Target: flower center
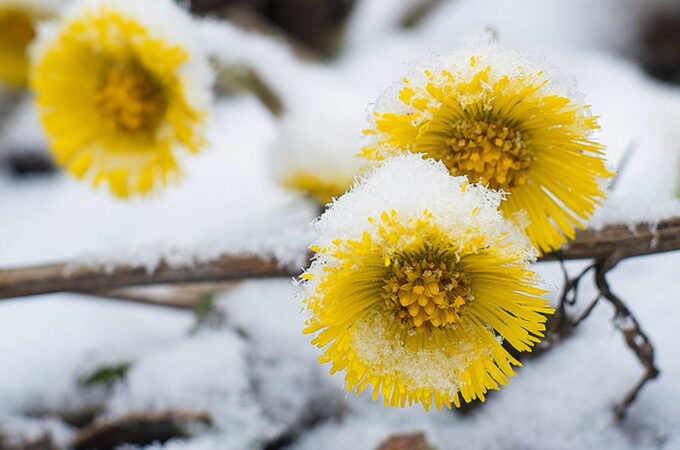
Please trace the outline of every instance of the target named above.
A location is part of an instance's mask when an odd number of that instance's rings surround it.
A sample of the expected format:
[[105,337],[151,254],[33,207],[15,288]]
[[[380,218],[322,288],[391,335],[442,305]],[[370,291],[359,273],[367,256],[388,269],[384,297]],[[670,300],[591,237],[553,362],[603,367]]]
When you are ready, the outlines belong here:
[[24,54],[27,46],[35,36],[35,32],[31,18],[29,15],[22,11],[10,9],[4,11],[0,11],[0,46],[17,53]]
[[165,111],[165,101],[161,84],[146,70],[137,63],[119,65],[103,72],[96,90],[94,101],[97,109],[111,127],[117,131],[130,133],[139,132],[149,132],[154,130],[160,121]]
[[499,123],[493,123],[485,121],[460,121],[454,127],[453,132],[447,142],[451,151],[446,153],[442,159],[444,163],[452,173],[457,175],[466,174],[471,181],[480,181],[484,185],[493,189],[502,188],[506,190],[525,183],[527,178],[527,170],[531,165],[532,159],[522,135],[519,131]]
[[456,264],[437,261],[441,258],[431,257],[417,258],[396,256],[391,262],[389,275],[384,287],[383,296],[386,302],[387,309],[400,324],[403,329],[419,331],[443,327],[458,322],[461,310],[466,304],[474,299],[471,293],[469,277],[457,268]]

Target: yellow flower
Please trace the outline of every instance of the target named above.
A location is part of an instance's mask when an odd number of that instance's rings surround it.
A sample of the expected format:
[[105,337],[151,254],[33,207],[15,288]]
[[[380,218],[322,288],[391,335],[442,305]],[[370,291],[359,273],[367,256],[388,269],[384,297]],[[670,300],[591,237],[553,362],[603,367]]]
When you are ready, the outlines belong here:
[[[322,207],[344,193],[350,188],[365,162],[357,153],[357,137],[365,122],[365,97],[326,72],[315,73],[314,77],[304,80],[314,92],[291,100],[286,114],[282,119],[279,133],[272,148],[271,159],[274,178],[284,187],[313,199]],[[310,75],[303,73],[303,78]]]
[[[374,401],[382,393],[385,406],[401,406],[421,402],[427,411],[433,401],[436,408],[484,398],[486,392],[506,383],[519,363],[501,345],[503,339],[519,351],[530,351],[544,331],[545,314],[553,312],[541,296],[545,291],[537,287],[535,275],[528,267],[534,250],[524,235],[498,212],[499,194],[478,185],[468,186],[465,177],[451,177],[443,166],[414,157],[389,161],[373,175],[335,202],[316,224],[318,237],[313,249],[318,254],[303,277],[302,296],[304,305],[311,315],[304,333],[317,333],[312,343],[325,350],[319,361],[331,363],[331,373],[344,370],[348,390],[359,392],[371,384]],[[451,202],[440,202],[439,195],[448,195]]]
[[0,0],[0,82],[11,88],[23,88],[27,82],[29,66],[27,51],[28,46],[34,38],[37,22],[49,17],[52,13],[51,3],[47,2],[20,0]]
[[302,192],[305,195],[313,199],[320,205],[324,205],[331,202],[333,198],[342,195],[352,185],[353,179],[352,175],[346,176],[342,176],[346,174],[337,174],[333,178],[315,172],[299,171],[291,174],[282,180],[282,185],[289,189]]
[[519,211],[528,221],[526,231],[534,245],[541,251],[556,249],[569,238],[574,238],[574,226],[580,227],[605,196],[599,184],[601,178],[613,176],[605,169],[603,147],[589,137],[598,127],[588,108],[574,99],[574,95],[564,90],[544,72],[527,62],[518,61],[519,56],[491,48],[470,57],[469,51],[436,61],[430,69],[419,71],[404,79],[395,92],[386,94],[376,107],[372,128],[364,132],[373,136],[373,144],[363,149],[363,155],[373,161],[404,152],[422,153],[426,157],[442,161],[453,175],[465,175],[473,182],[479,182],[493,189],[501,189],[509,194],[501,206],[506,217],[516,218],[520,224],[526,219],[516,217]]
[[203,127],[209,102],[210,73],[206,60],[191,47],[192,33],[191,23],[181,10],[168,0],[144,2],[102,0],[80,3],[56,28],[46,29],[40,36],[35,51],[32,81],[45,130],[51,141],[51,149],[57,162],[76,176],[92,178],[94,184],[108,183],[113,193],[120,197],[148,193],[177,178],[180,173],[177,157],[181,148],[195,154],[204,146]]

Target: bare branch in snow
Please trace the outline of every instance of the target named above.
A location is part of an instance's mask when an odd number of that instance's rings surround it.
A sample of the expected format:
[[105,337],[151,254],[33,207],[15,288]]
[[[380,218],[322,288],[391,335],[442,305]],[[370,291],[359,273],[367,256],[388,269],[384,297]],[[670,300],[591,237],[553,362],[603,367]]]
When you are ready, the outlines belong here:
[[68,263],[63,263],[7,270],[0,271],[0,298],[5,298],[65,291],[82,292],[90,292],[134,286],[159,284],[228,281],[257,278],[289,277],[299,272],[283,266],[276,259],[244,255],[237,256],[229,255],[223,255],[206,261],[197,261],[189,266],[174,266],[163,260],[152,272],[142,265],[114,264],[99,264],[87,266],[78,266]]
[[[86,266],[65,263],[0,270],[0,299],[64,291],[89,292],[144,285],[230,281],[254,278],[291,277],[300,275],[299,268],[286,267],[273,258],[244,255],[231,255],[225,254],[210,260],[198,260],[191,266],[179,266],[163,261],[153,270],[149,271],[145,266],[124,264],[101,264]],[[658,222],[653,226],[646,223],[609,225],[600,230],[585,230],[577,232],[575,239],[559,251],[543,255],[540,261],[586,259],[601,260],[616,253],[620,259],[669,251],[680,249],[680,216]]]

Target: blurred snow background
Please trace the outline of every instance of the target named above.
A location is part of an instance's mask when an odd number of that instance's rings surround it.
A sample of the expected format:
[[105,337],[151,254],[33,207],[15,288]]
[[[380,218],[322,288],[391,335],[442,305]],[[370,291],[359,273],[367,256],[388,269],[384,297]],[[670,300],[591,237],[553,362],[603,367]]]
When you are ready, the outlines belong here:
[[[351,157],[361,146],[361,127],[369,105],[381,90],[402,76],[413,62],[461,45],[493,39],[547,59],[575,80],[601,124],[600,140],[607,145],[611,165],[622,169],[611,199],[592,221],[594,226],[616,221],[653,220],[680,212],[676,199],[680,169],[680,87],[680,69],[668,65],[668,48],[654,59],[654,25],[676,17],[680,28],[680,3],[676,0],[513,0],[455,0],[438,2],[418,20],[411,14],[421,0],[358,0],[350,7],[349,2],[272,1],[279,9],[251,1],[253,8],[285,28],[336,2],[350,15],[328,31],[309,16],[309,29],[326,38],[315,40],[303,32],[291,35],[332,56],[318,61],[296,57],[287,44],[273,38],[244,34],[235,28],[220,42],[210,23],[205,25],[205,44],[223,60],[249,64],[282,100],[283,121],[246,92],[220,97],[214,105],[208,150],[186,162],[186,179],[157,197],[124,203],[63,174],[46,171],[19,176],[27,155],[41,161],[44,143],[29,100],[24,100],[1,125],[0,138],[0,268],[69,260],[105,259],[153,265],[163,256],[179,261],[196,255],[207,257],[226,251],[270,254],[299,265],[309,243],[308,225],[318,212],[315,204],[277,184],[275,162],[281,135],[289,146],[300,140],[295,159],[323,171],[344,146]],[[57,448],[68,445],[86,416],[116,417],[133,412],[179,409],[209,413],[214,426],[147,448],[162,449],[294,448],[313,449],[374,448],[391,433],[419,431],[437,448],[680,448],[680,362],[677,327],[680,253],[625,260],[609,277],[614,290],[626,299],[655,345],[661,377],[646,386],[622,423],[614,419],[611,409],[637,380],[642,369],[610,322],[613,312],[605,303],[563,344],[540,358],[529,360],[511,383],[471,412],[384,409],[367,395],[345,396],[340,376],[331,376],[315,362],[318,353],[301,334],[302,321],[291,280],[250,281],[214,294],[211,316],[197,327],[197,313],[66,293],[0,302],[0,447],[14,448],[49,433]],[[81,381],[100,367],[125,366],[120,380],[87,387]],[[550,298],[556,302],[562,280],[558,265],[542,262],[536,268],[553,289]],[[596,294],[588,281],[579,292],[584,303]],[[195,8],[215,11],[211,2],[195,2]],[[575,274],[583,264],[571,263],[568,268]],[[680,53],[680,39],[675,33],[675,51]],[[417,24],[405,28],[404,17]],[[324,154],[324,143],[334,155]]]

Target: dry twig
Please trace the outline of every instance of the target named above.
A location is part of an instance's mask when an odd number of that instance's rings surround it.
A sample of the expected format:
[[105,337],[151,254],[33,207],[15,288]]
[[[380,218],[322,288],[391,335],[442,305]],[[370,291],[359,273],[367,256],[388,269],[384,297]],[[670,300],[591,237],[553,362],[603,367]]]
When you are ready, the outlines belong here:
[[[68,263],[0,270],[0,299],[63,291],[88,292],[144,285],[230,281],[253,278],[292,277],[299,275],[300,269],[282,266],[276,259],[244,255],[225,255],[208,260],[196,261],[192,266],[175,266],[163,260],[152,272],[143,266],[102,264],[87,266],[78,266]],[[620,259],[680,249],[680,216],[661,221],[653,227],[646,223],[640,223],[633,226],[623,225],[611,225],[599,230],[585,230],[577,232],[575,239],[559,251],[542,256],[541,261],[584,259],[600,260],[617,253]]]
[[[615,411],[618,417],[623,417],[628,407],[634,400],[646,382],[660,374],[654,363],[654,348],[634,316],[622,300],[611,291],[605,276],[622,259],[680,249],[680,216],[660,221],[656,224],[640,223],[633,225],[610,225],[601,230],[584,230],[577,233],[575,239],[559,251],[543,255],[542,261],[589,259],[595,261],[575,278],[569,278],[565,270],[565,285],[546,339],[537,352],[543,351],[558,342],[587,317],[601,299],[609,301],[615,308],[614,324],[622,333],[627,344],[634,352],[646,371],[641,379],[617,407]],[[197,262],[189,267],[176,267],[164,261],[151,273],[144,266],[116,265],[75,266],[65,263],[0,271],[0,299],[62,291],[111,293],[112,289],[135,286],[170,283],[186,283],[235,281],[250,278],[292,277],[300,274],[299,270],[283,266],[274,259],[251,256],[222,255],[214,259]],[[594,270],[595,283],[600,293],[578,317],[571,317],[566,314],[566,306],[575,304],[578,285],[584,276]],[[154,304],[164,304],[163,300],[153,300]]]
[[125,444],[148,445],[154,442],[163,442],[176,437],[185,437],[189,435],[188,429],[193,425],[209,426],[212,422],[211,417],[205,413],[199,413],[188,411],[168,411],[159,413],[146,412],[134,413],[111,420],[97,422],[82,429],[76,436],[71,445],[75,450],[83,449],[113,449]]
[[[573,329],[586,319],[601,299],[607,300],[614,308],[615,312],[613,321],[616,328],[620,330],[628,347],[633,351],[644,369],[642,377],[614,409],[616,416],[620,419],[624,417],[628,409],[646,382],[657,377],[660,372],[654,361],[655,352],[652,344],[636,318],[620,297],[613,293],[606,278],[607,274],[629,253],[623,248],[606,257],[597,259],[583,270],[575,277],[570,278],[562,264],[565,277],[565,283],[546,337],[540,344],[539,351],[542,352],[553,346],[572,333]],[[577,290],[580,282],[591,270],[594,274],[594,281],[599,293],[582,312],[575,316],[567,314],[566,307],[575,305],[577,301]]]
[[132,286],[172,283],[185,283],[239,280],[253,278],[287,277],[296,273],[272,258],[263,258],[245,255],[236,256],[223,255],[207,261],[197,261],[190,266],[174,266],[165,261],[161,262],[155,270],[149,271],[145,266],[98,264],[87,266],[76,266],[68,263],[64,263],[0,271],[0,298],[6,298],[65,291],[82,292],[100,291]]
[[614,324],[621,332],[628,346],[636,355],[638,359],[646,370],[636,385],[627,393],[622,402],[615,407],[615,414],[620,419],[624,417],[628,408],[635,399],[646,382],[657,377],[661,371],[655,366],[654,358],[655,354],[654,348],[645,332],[641,328],[639,322],[622,300],[612,292],[605,276],[620,260],[619,256],[615,254],[609,258],[598,261],[595,267],[595,280],[601,296],[610,302],[615,308]]

